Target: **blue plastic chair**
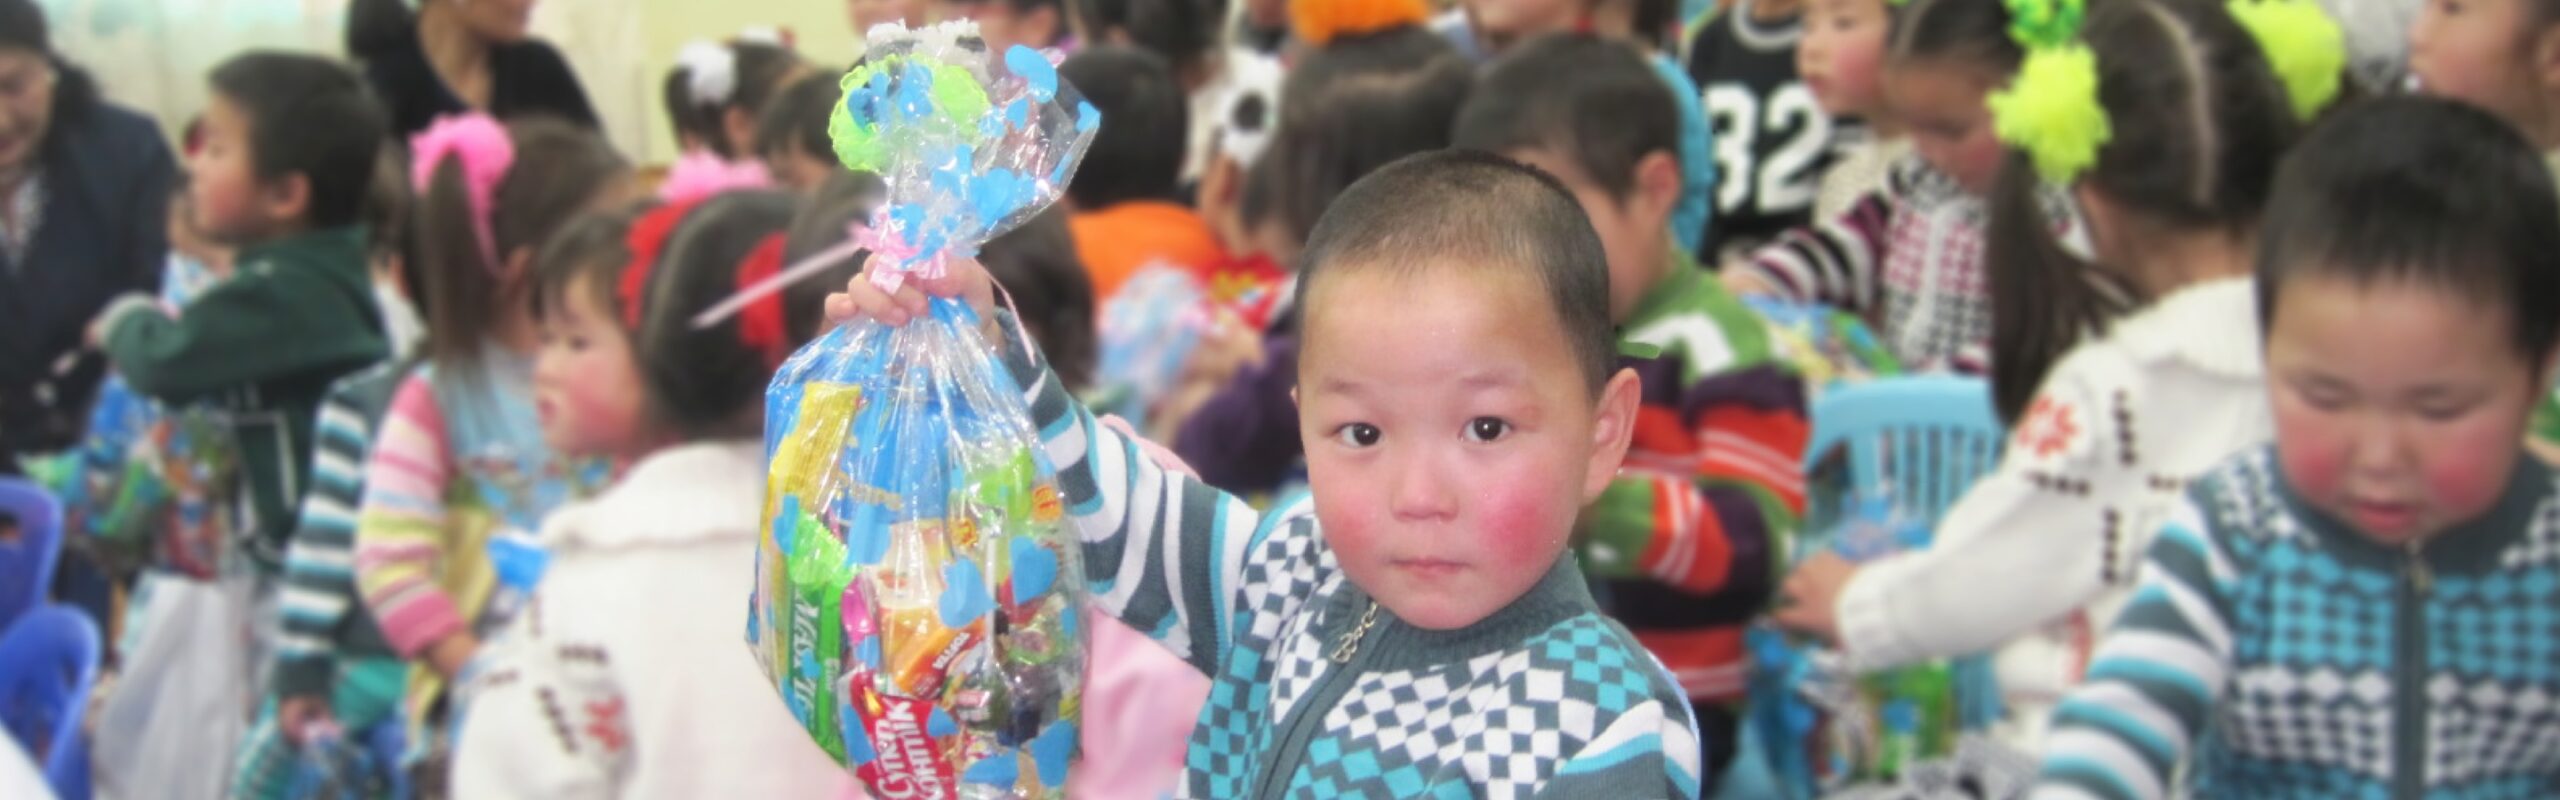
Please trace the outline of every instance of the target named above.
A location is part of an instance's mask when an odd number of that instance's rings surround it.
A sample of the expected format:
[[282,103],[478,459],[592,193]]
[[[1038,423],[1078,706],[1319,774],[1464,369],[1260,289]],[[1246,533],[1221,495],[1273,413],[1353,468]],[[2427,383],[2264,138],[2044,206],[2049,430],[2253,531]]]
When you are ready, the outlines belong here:
[[49,605],[25,613],[0,636],[0,724],[40,765],[58,800],[88,800],[91,795],[91,768],[87,740],[82,734],[82,723],[101,655],[99,631],[86,615],[71,608]]
[[18,479],[0,479],[0,523],[14,524],[18,532],[14,539],[0,542],[0,630],[5,630],[17,617],[43,605],[49,594],[62,547],[62,512],[60,503],[49,491],[32,482]]
[[1808,529],[1817,532],[1856,516],[1856,503],[1882,499],[1899,523],[1933,529],[1940,516],[1980,478],[1996,467],[2007,435],[1993,408],[1987,382],[1978,379],[1944,376],[1892,377],[1837,387],[1815,401],[1812,416],[1813,431],[1804,455],[1807,476],[1823,474],[1829,458],[1845,458],[1845,482],[1835,496],[1824,498],[1808,510]]

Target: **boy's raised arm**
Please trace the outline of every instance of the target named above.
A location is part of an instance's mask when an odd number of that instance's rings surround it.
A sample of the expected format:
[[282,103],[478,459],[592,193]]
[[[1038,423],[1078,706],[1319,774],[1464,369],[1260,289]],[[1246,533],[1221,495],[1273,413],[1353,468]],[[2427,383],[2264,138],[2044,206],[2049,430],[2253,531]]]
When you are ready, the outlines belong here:
[[[1015,322],[1006,317],[1000,343],[1006,367],[1022,389],[1058,478],[1067,514],[1082,541],[1087,578],[1098,607],[1154,638],[1204,673],[1215,675],[1240,626],[1253,624],[1253,615],[1280,611],[1239,602],[1248,557],[1276,535],[1311,543],[1313,519],[1306,506],[1266,514],[1150,457],[1133,438],[1102,424],[1068,393],[1037,351],[1023,344]],[[1317,558],[1312,547],[1291,547],[1291,556]]]

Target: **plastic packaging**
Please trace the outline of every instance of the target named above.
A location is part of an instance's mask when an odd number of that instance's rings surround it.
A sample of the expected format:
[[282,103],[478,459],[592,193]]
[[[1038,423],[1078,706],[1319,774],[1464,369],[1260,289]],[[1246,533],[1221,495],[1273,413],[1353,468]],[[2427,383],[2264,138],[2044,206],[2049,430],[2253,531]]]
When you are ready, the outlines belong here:
[[[1022,393],[981,334],[982,320],[956,301],[936,300],[927,316],[894,328],[863,320],[832,331],[785,362],[767,393],[768,484],[747,638],[789,709],[821,747],[847,765],[877,796],[908,798],[1062,798],[1067,768],[1076,755],[1084,652],[1080,551]],[[888,286],[935,269],[1055,200],[1099,121],[1037,52],[1022,48],[992,57],[964,22],[913,31],[889,24],[870,32],[867,57],[845,79],[846,102],[832,132],[847,166],[879,172],[887,183],[886,206],[870,231],[874,281]]]

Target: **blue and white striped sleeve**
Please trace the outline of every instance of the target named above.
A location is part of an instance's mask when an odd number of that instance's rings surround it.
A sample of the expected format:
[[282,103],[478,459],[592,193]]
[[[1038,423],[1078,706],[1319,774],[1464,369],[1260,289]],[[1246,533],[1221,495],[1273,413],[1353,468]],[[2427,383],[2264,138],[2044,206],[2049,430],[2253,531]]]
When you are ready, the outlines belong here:
[[2056,711],[2034,797],[2121,800],[2166,797],[2173,793],[2172,775],[2205,729],[2228,678],[2233,647],[2227,593],[2237,576],[2230,556],[2193,500],[2184,502],[2151,546],[2135,595],[2104,638],[2085,680]]
[[1088,587],[1098,608],[1152,637],[1200,671],[1213,675],[1240,633],[1253,625],[1252,608],[1240,608],[1239,588],[1249,554],[1276,532],[1307,535],[1313,520],[1303,513],[1265,513],[1180,471],[1165,467],[1140,448],[1140,442],[1098,422],[1092,413],[1069,394],[1038,352],[1015,343],[1013,322],[1007,318],[1004,360],[1008,371],[1022,388],[1050,462],[1056,466],[1066,513],[1080,537]]

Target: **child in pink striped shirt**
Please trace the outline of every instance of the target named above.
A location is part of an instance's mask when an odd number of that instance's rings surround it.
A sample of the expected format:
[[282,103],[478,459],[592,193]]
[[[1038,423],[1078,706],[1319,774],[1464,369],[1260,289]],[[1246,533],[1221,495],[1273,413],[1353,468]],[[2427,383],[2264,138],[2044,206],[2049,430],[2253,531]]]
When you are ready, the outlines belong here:
[[441,120],[413,143],[420,212],[419,252],[430,314],[429,360],[395,394],[373,447],[357,524],[356,583],[392,647],[414,664],[404,707],[412,724],[411,746],[430,757],[441,749],[443,685],[455,678],[499,620],[486,612],[496,577],[484,549],[492,538],[534,531],[547,513],[603,478],[602,470],[556,459],[541,438],[531,383],[534,351],[539,344],[528,280],[533,255],[551,234],[581,212],[620,202],[628,195],[630,167],[599,135],[546,120],[501,124],[476,115]]

